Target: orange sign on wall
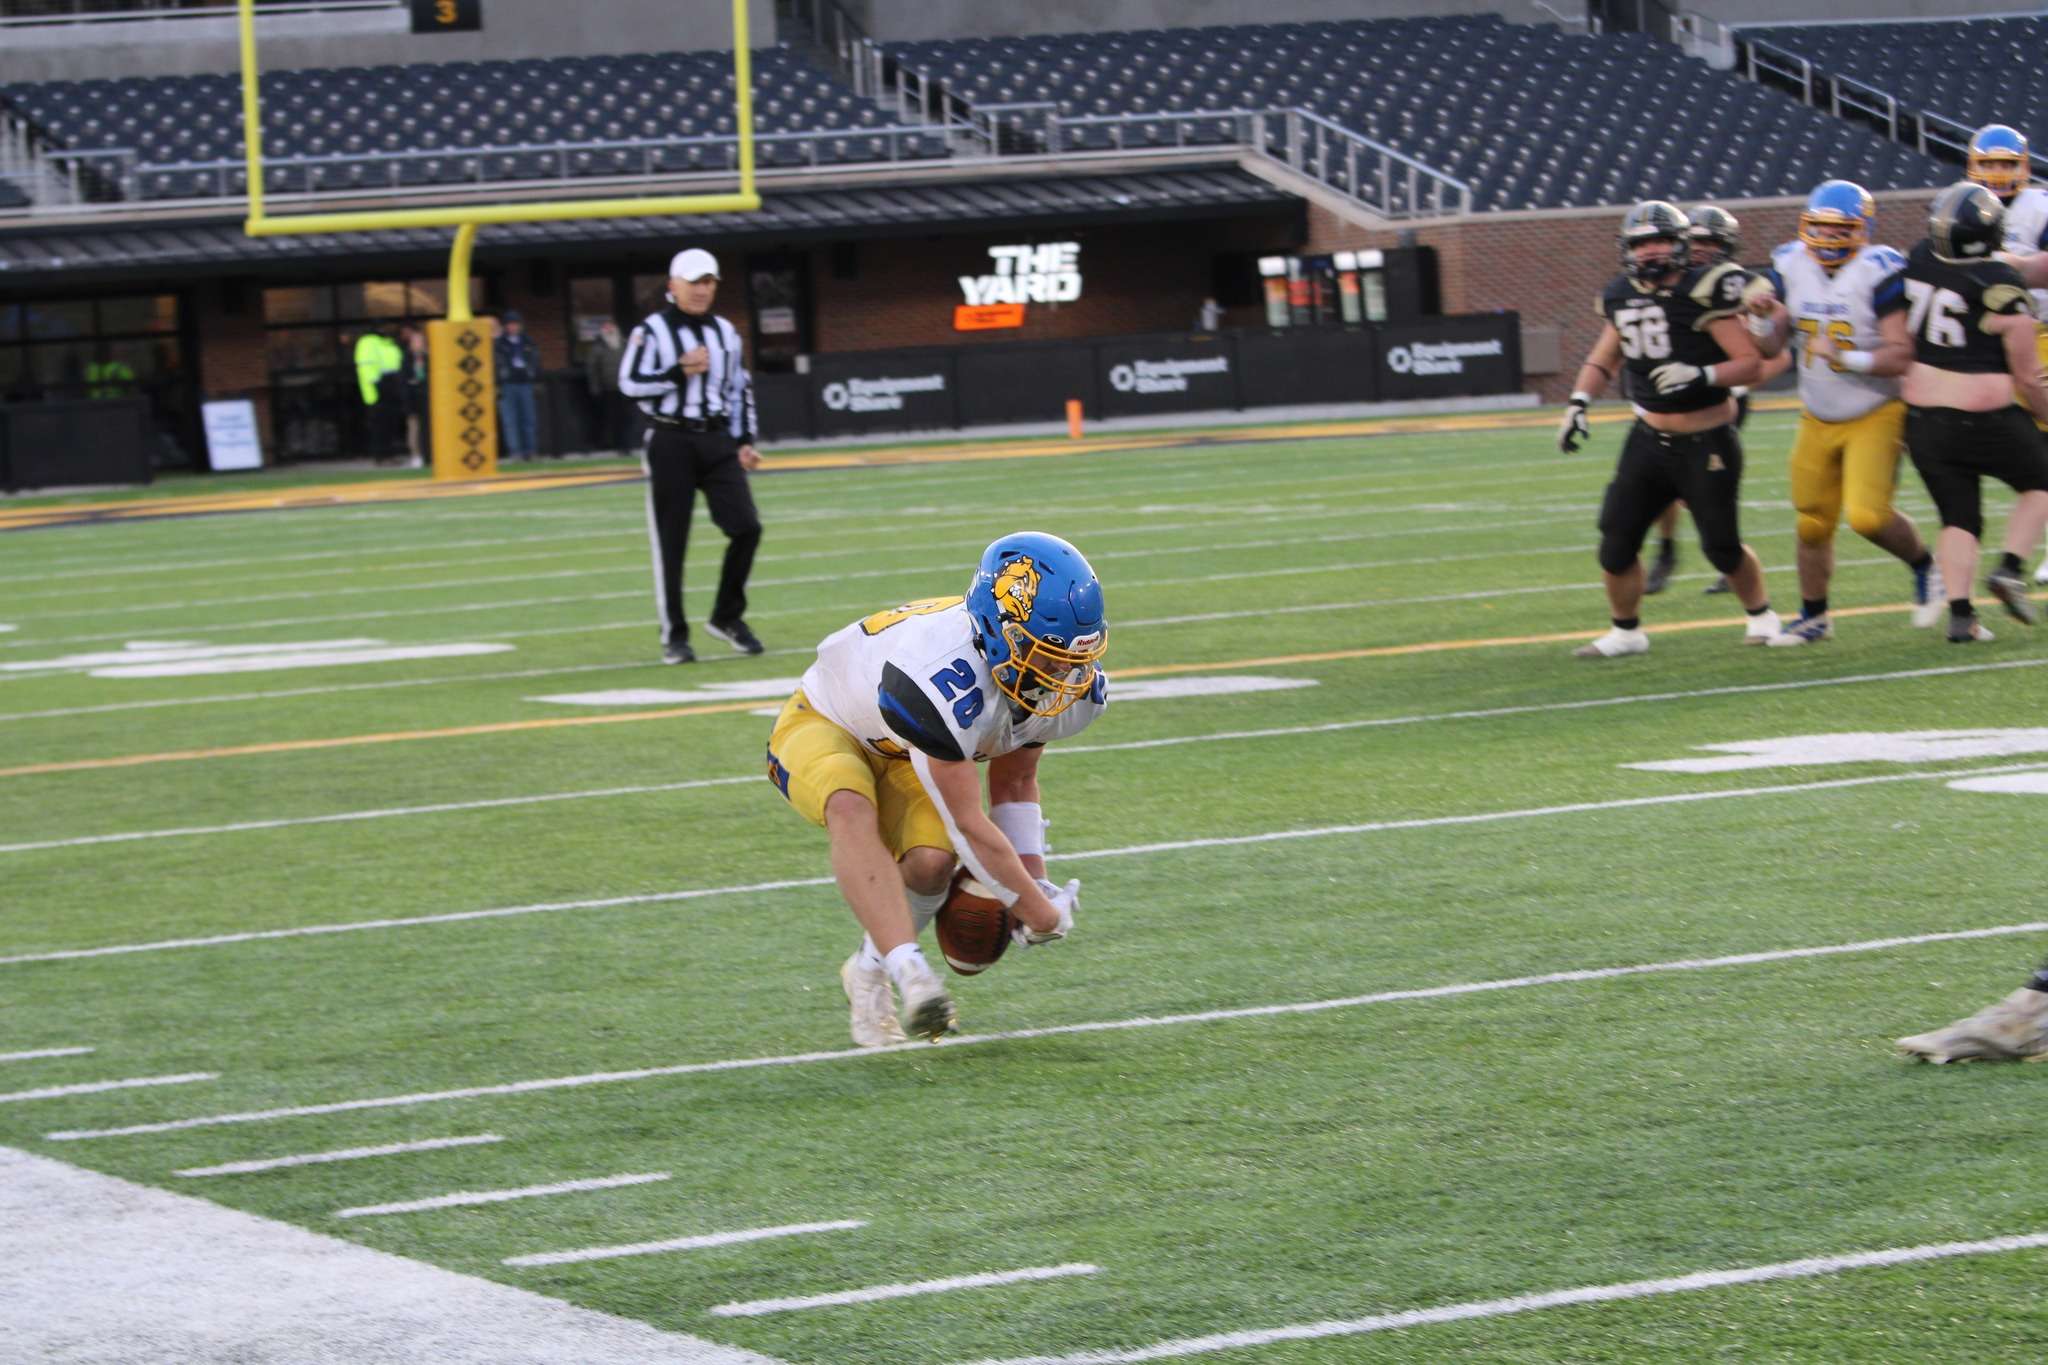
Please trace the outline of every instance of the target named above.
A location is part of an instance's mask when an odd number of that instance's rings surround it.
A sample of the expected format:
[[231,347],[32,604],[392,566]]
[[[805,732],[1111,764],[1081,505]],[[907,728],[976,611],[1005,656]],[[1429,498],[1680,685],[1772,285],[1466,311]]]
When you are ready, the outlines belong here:
[[964,331],[1022,327],[1024,323],[1026,306],[1021,303],[976,306],[956,304],[954,330]]

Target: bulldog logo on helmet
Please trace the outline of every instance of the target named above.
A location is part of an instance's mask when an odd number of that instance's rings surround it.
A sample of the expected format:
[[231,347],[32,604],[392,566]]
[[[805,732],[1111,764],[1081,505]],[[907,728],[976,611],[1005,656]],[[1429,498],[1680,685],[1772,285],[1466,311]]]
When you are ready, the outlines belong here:
[[1040,581],[1040,572],[1030,557],[1019,557],[1006,565],[997,576],[993,588],[993,594],[1003,617],[1020,622],[1028,621],[1031,615]]

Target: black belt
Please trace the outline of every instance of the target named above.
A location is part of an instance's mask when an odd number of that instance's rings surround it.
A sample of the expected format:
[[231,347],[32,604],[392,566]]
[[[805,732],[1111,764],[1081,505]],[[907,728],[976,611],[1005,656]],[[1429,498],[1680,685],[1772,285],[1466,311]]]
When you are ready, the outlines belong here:
[[700,433],[717,432],[730,432],[729,422],[722,416],[707,419],[699,418],[679,418],[656,414],[647,414],[649,422],[656,427],[667,429]]

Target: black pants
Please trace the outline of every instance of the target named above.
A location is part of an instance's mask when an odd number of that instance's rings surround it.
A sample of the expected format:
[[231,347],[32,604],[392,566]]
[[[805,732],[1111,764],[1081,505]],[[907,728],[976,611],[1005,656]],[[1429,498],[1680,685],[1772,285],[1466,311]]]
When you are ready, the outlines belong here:
[[2023,408],[2009,405],[1986,411],[1971,411],[1942,407],[1909,406],[1906,427],[1907,449],[1936,506],[1943,526],[1958,528],[1981,540],[1983,527],[1981,495],[1981,478],[1995,477],[2018,493],[2048,489],[2048,452],[2044,452],[2042,435]]
[[1635,563],[1647,531],[1674,500],[1684,498],[1700,539],[1703,553],[1720,573],[1730,573],[1741,563],[1742,547],[1738,523],[1739,485],[1743,467],[1742,446],[1732,424],[1689,435],[1668,435],[1639,420],[1630,430],[1603,501],[1598,524],[1601,535],[1599,558],[1604,570],[1618,575]]
[[740,466],[735,439],[721,431],[700,433],[657,427],[652,431],[646,450],[650,528],[659,582],[658,603],[665,644],[686,643],[689,636],[683,601],[683,567],[697,490],[704,491],[713,524],[728,537],[717,594],[708,619],[722,625],[741,620],[746,608],[745,585],[762,531],[745,472]]

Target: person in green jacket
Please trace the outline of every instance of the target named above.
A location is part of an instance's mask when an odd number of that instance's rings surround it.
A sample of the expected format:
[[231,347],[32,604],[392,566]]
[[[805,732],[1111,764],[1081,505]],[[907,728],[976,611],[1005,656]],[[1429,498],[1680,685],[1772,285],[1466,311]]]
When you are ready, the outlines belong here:
[[353,353],[359,388],[366,415],[366,435],[372,456],[381,457],[395,453],[403,420],[403,398],[400,390],[405,354],[396,341],[384,333],[372,330],[364,333],[356,342]]

